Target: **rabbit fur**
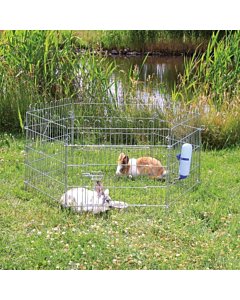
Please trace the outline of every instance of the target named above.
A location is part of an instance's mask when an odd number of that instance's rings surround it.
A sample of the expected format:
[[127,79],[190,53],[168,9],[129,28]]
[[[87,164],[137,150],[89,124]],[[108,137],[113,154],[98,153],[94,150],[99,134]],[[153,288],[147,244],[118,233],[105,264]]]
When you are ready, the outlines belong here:
[[110,209],[109,203],[111,199],[109,195],[109,191],[107,188],[105,191],[100,181],[97,181],[94,191],[86,189],[87,188],[81,187],[73,188],[69,190],[61,196],[60,202],[63,207],[70,207],[75,211],[80,212],[87,211],[95,213],[102,212],[107,210]]
[[125,202],[117,201],[113,201],[109,195],[109,189],[104,189],[101,182],[97,181],[94,192],[82,187],[72,188],[62,195],[60,202],[63,207],[68,207],[72,208],[75,212],[93,212],[94,214],[106,211],[113,208],[118,208],[120,209],[129,207]]
[[120,153],[119,157],[118,158],[118,164],[116,172],[116,175],[127,175],[130,177],[145,175],[149,176],[150,178],[161,179],[165,177],[167,173],[165,169],[162,165],[160,161],[152,157],[141,157],[137,159],[133,158],[129,159],[129,157],[123,153]]

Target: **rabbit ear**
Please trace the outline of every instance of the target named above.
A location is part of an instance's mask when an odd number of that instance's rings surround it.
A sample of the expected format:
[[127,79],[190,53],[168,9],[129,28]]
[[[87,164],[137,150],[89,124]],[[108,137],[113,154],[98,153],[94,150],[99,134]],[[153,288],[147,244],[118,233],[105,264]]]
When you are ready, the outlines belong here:
[[123,159],[123,164],[128,164],[129,160],[129,158],[126,154],[125,157]]
[[101,186],[102,186],[102,183],[100,181],[96,181],[96,185]]
[[109,194],[109,189],[106,189],[104,192],[105,196],[107,196],[108,198]]
[[95,187],[95,191],[99,194],[101,194],[103,190],[103,187],[100,181],[97,181]]
[[122,162],[125,156],[125,154],[124,153],[120,153],[119,158],[118,156],[118,161],[121,162]]

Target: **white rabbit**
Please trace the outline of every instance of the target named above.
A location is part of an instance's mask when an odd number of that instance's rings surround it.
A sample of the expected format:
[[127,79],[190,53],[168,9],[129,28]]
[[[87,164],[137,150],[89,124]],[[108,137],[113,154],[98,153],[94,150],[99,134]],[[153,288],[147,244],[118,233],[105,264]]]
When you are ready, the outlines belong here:
[[94,213],[102,212],[107,210],[111,207],[109,207],[109,203],[111,200],[108,189],[104,190],[104,189],[100,181],[97,181],[94,191],[89,190],[81,187],[73,188],[69,190],[61,196],[60,203],[65,207],[70,207],[74,210],[78,212],[86,211],[90,211]]

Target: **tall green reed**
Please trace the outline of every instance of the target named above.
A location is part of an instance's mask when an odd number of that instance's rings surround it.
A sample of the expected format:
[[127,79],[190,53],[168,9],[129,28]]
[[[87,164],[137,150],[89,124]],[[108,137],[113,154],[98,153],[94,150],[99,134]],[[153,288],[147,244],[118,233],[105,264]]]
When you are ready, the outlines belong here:
[[18,129],[22,122],[22,118],[29,104],[39,101],[45,101],[60,97],[66,96],[71,93],[70,88],[74,79],[72,70],[73,66],[69,62],[69,49],[73,50],[71,39],[67,32],[35,31],[4,31],[1,36],[0,45],[0,53],[1,57],[0,66],[0,111],[1,129],[6,130]]
[[113,64],[106,65],[103,58],[97,57],[89,51],[81,52],[81,41],[70,31],[30,31],[5,31],[1,34],[0,41],[0,130],[19,130],[23,125],[24,116],[29,104],[39,102],[45,102],[66,97],[80,100],[87,99],[93,101],[101,100],[106,98],[107,91],[111,84],[110,78],[112,73],[115,68]]
[[240,50],[240,31],[233,32],[229,32],[223,37],[219,39],[219,33],[213,33],[212,37],[205,52],[201,55],[195,52],[191,59],[185,60],[185,65],[184,74],[181,79],[179,85],[173,90],[172,95],[173,100],[187,103],[191,107],[198,108],[201,113],[201,121],[205,128],[203,132],[203,142],[206,147],[211,148],[222,148],[240,144],[240,124],[239,120],[240,114]]
[[192,96],[210,97],[216,107],[220,108],[223,102],[235,98],[240,92],[240,83],[239,79],[240,71],[240,31],[234,31],[226,34],[223,38],[219,40],[219,33],[213,33],[212,37],[205,52],[200,55],[195,52],[192,58],[185,61],[185,70],[179,86],[179,91],[187,98]]

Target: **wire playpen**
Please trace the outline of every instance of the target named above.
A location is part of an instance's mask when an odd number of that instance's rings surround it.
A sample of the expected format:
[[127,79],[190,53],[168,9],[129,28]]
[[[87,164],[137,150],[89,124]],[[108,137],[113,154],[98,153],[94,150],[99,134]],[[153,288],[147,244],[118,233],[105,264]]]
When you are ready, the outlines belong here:
[[[128,104],[94,103],[82,101],[76,102],[68,100],[63,100],[34,106],[26,112],[26,150],[25,173],[25,186],[34,188],[55,200],[65,202],[65,206],[73,206],[77,211],[88,210],[89,204],[85,191],[92,192],[93,198],[95,185],[100,181],[109,192],[111,199],[127,203],[129,207],[167,207],[176,201],[182,198],[185,193],[193,189],[200,181],[201,130],[199,124],[199,115],[195,112],[180,113],[179,109],[169,109],[164,112],[158,103],[134,103]],[[146,157],[159,160],[165,173],[165,177],[155,177],[148,173],[141,172],[135,176],[116,174],[118,159],[121,153],[130,158],[136,158]],[[179,181],[179,161],[177,157],[184,143],[192,144],[192,153],[190,173],[185,179]],[[85,201],[68,203],[66,197],[68,191],[76,191],[81,188]],[[98,207],[104,204],[100,201]]]

